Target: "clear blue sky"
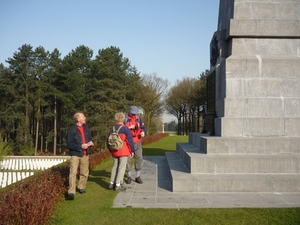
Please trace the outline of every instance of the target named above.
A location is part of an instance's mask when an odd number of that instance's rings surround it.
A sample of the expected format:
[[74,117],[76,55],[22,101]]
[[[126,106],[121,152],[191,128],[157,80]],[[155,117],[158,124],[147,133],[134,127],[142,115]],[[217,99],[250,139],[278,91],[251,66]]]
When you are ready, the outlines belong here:
[[9,66],[4,62],[24,44],[30,44],[34,49],[40,45],[50,52],[57,48],[64,56],[80,45],[84,45],[94,50],[94,56],[97,55],[99,49],[115,46],[119,48],[125,57],[131,61],[131,65],[135,66],[141,74],[156,73],[158,77],[169,80],[172,86],[178,80],[182,80],[183,77],[199,77],[199,74],[209,68],[209,45],[213,34],[217,28],[219,0],[87,0],[0,0],[0,63]]

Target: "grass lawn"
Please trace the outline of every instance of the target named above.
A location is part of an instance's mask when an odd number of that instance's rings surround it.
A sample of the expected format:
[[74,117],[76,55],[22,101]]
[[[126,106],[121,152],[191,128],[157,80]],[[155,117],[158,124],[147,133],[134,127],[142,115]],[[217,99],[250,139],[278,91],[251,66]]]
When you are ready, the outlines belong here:
[[[94,170],[90,172],[87,188],[87,193],[82,195],[77,193],[74,201],[67,201],[63,200],[57,204],[55,213],[52,218],[51,224],[68,225],[75,225],[79,224],[92,225],[128,224],[133,225],[139,224],[144,225],[152,225],[171,224],[175,225],[210,224],[224,224],[229,225],[258,224],[293,225],[300,224],[300,208],[294,208],[250,209],[246,208],[222,209],[152,209],[130,208],[112,208],[113,201],[116,195],[114,191],[107,189],[110,178],[110,173],[112,166],[112,160],[108,160],[97,166]],[[188,136],[169,136],[157,142],[144,146],[143,145],[144,155],[164,155],[164,151],[175,151],[176,146],[176,142],[187,142]]]

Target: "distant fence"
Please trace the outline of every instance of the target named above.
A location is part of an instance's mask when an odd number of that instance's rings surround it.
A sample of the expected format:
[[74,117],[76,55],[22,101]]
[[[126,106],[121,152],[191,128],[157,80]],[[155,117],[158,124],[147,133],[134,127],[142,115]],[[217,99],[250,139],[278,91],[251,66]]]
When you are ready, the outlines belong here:
[[[11,184],[21,180],[27,177],[34,175],[34,172],[31,170],[43,170],[47,169],[64,162],[69,159],[70,159],[70,156],[35,156],[37,157],[29,156],[9,156],[11,157],[7,157],[2,161],[0,161],[0,188],[3,188]],[[27,172],[16,172],[16,170],[30,170]],[[5,172],[2,170],[7,170],[11,172]]]

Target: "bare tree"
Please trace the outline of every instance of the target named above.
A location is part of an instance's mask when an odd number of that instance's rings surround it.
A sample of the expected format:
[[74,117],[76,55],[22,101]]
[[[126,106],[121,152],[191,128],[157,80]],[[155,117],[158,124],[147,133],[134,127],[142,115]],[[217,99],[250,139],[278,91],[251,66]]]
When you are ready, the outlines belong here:
[[165,109],[168,113],[177,117],[178,122],[177,133],[178,135],[182,134],[181,132],[183,131],[184,123],[184,118],[186,105],[185,100],[183,97],[185,93],[184,89],[181,88],[181,82],[179,81],[177,81],[175,86],[172,87],[169,91],[166,96],[165,105]]
[[155,129],[155,123],[152,127],[152,122],[155,117],[158,117],[162,115],[164,108],[163,109],[164,103],[163,98],[166,90],[169,84],[168,80],[165,80],[161,78],[157,77],[157,73],[152,73],[150,74],[144,74],[143,73],[141,81],[142,80],[143,87],[142,91],[139,92],[138,97],[138,101],[140,104],[139,106],[143,108],[145,112],[143,118],[149,134],[153,133]]

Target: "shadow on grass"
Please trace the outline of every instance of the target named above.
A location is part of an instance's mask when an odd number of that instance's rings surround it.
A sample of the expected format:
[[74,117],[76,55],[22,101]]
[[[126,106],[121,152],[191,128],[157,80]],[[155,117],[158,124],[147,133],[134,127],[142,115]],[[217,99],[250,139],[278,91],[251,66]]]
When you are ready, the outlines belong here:
[[110,179],[111,173],[105,170],[91,170],[89,174],[88,180],[94,182],[103,188],[107,188],[109,183],[106,181]]

